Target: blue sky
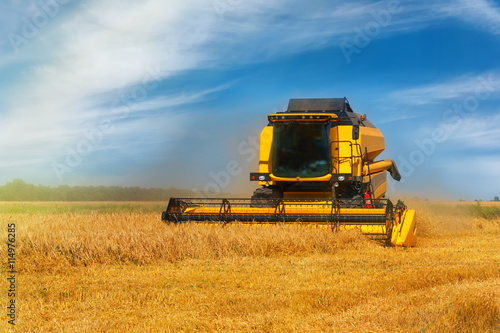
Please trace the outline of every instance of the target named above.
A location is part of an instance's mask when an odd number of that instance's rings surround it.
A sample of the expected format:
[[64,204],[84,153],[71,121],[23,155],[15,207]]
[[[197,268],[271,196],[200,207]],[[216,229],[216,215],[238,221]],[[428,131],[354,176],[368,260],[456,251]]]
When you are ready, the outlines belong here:
[[186,188],[249,193],[256,186],[248,182],[248,172],[257,170],[255,139],[266,122],[266,114],[285,109],[289,98],[327,97],[348,97],[355,112],[365,114],[386,136],[386,150],[381,157],[395,159],[405,177],[401,183],[390,182],[390,193],[435,198],[491,200],[500,190],[500,2],[487,0],[429,1],[262,1],[224,0],[158,1],[78,1],[60,0],[22,1],[6,0],[0,7],[0,185],[19,177],[30,183],[49,185],[109,185]]

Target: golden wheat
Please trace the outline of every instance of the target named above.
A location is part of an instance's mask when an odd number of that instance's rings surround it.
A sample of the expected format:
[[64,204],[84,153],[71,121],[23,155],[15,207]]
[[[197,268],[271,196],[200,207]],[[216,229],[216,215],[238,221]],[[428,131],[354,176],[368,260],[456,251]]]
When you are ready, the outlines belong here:
[[158,214],[127,214],[123,213],[105,214],[17,214],[15,218],[23,222],[17,223],[22,240],[18,248],[22,268],[28,271],[35,269],[39,270],[54,266],[125,263],[146,264],[160,261],[173,262],[188,258],[199,259],[214,259],[238,256],[251,256],[296,255],[318,253],[333,253],[351,243],[368,243],[366,239],[357,232],[347,231],[336,234],[322,230],[290,226],[262,226],[258,227],[244,226],[199,225],[195,224],[168,225],[159,221]]
[[[227,227],[190,224],[166,225],[160,221],[158,214],[96,213],[0,213],[2,245],[6,243],[6,223],[16,222],[18,283],[18,321],[15,329],[2,320],[1,331],[37,332],[247,331],[376,332],[396,331],[409,332],[495,332],[500,330],[500,224],[498,219],[487,220],[438,209],[429,203],[415,202],[419,217],[419,238],[417,247],[408,249],[384,247],[353,231],[334,233],[318,229],[276,226],[260,227],[231,226]],[[0,259],[5,267],[6,247],[1,246]],[[2,297],[8,293],[4,282],[0,291]]]

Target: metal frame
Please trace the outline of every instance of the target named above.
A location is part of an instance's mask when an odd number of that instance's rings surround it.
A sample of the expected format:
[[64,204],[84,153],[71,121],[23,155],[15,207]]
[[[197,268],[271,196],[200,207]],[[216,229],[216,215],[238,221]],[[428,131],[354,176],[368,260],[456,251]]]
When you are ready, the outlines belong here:
[[[390,244],[394,226],[400,226],[403,222],[403,217],[406,207],[402,201],[398,201],[395,207],[389,199],[373,199],[372,204],[380,209],[384,209],[384,214],[377,213],[369,214],[341,213],[341,209],[361,209],[366,212],[371,210],[364,208],[364,204],[357,201],[353,202],[345,199],[329,199],[325,200],[319,199],[259,199],[259,206],[255,206],[251,199],[201,198],[171,198],[166,209],[162,214],[162,220],[167,223],[200,222],[219,222],[223,225],[234,223],[250,224],[255,223],[273,223],[315,225],[329,225],[332,231],[339,231],[343,225],[380,226],[384,227],[386,233],[364,233],[369,237]],[[323,213],[317,213],[316,205],[321,206]],[[238,212],[238,209],[248,212],[246,213]],[[286,211],[289,206],[291,211]]]

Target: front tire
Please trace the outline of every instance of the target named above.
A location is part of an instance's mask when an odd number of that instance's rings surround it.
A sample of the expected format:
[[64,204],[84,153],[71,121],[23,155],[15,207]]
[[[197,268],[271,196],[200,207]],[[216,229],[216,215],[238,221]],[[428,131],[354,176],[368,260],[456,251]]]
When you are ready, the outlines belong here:
[[251,202],[250,207],[259,207],[261,208],[266,207],[275,207],[277,203],[277,199],[283,198],[280,192],[272,188],[267,187],[263,187],[255,190],[251,198]]

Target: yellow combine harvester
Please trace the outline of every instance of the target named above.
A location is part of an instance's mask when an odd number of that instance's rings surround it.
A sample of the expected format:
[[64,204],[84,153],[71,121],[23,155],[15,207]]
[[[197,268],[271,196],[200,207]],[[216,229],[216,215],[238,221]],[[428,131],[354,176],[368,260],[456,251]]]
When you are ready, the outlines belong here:
[[389,159],[378,161],[374,159],[385,149],[384,136],[365,116],[354,113],[347,99],[343,98],[327,99],[291,99],[287,111],[268,115],[269,122],[260,135],[259,172],[250,174],[250,180],[258,182],[262,187],[256,190],[251,199],[222,199],[172,198],[162,216],[162,220],[169,222],[208,221],[225,224],[230,223],[261,224],[278,223],[307,225],[335,230],[348,229],[358,229],[369,237],[396,246],[414,246],[416,239],[415,210],[410,210],[400,201],[395,205],[388,199],[384,198],[386,191],[386,170],[398,182],[401,177],[393,160]]

